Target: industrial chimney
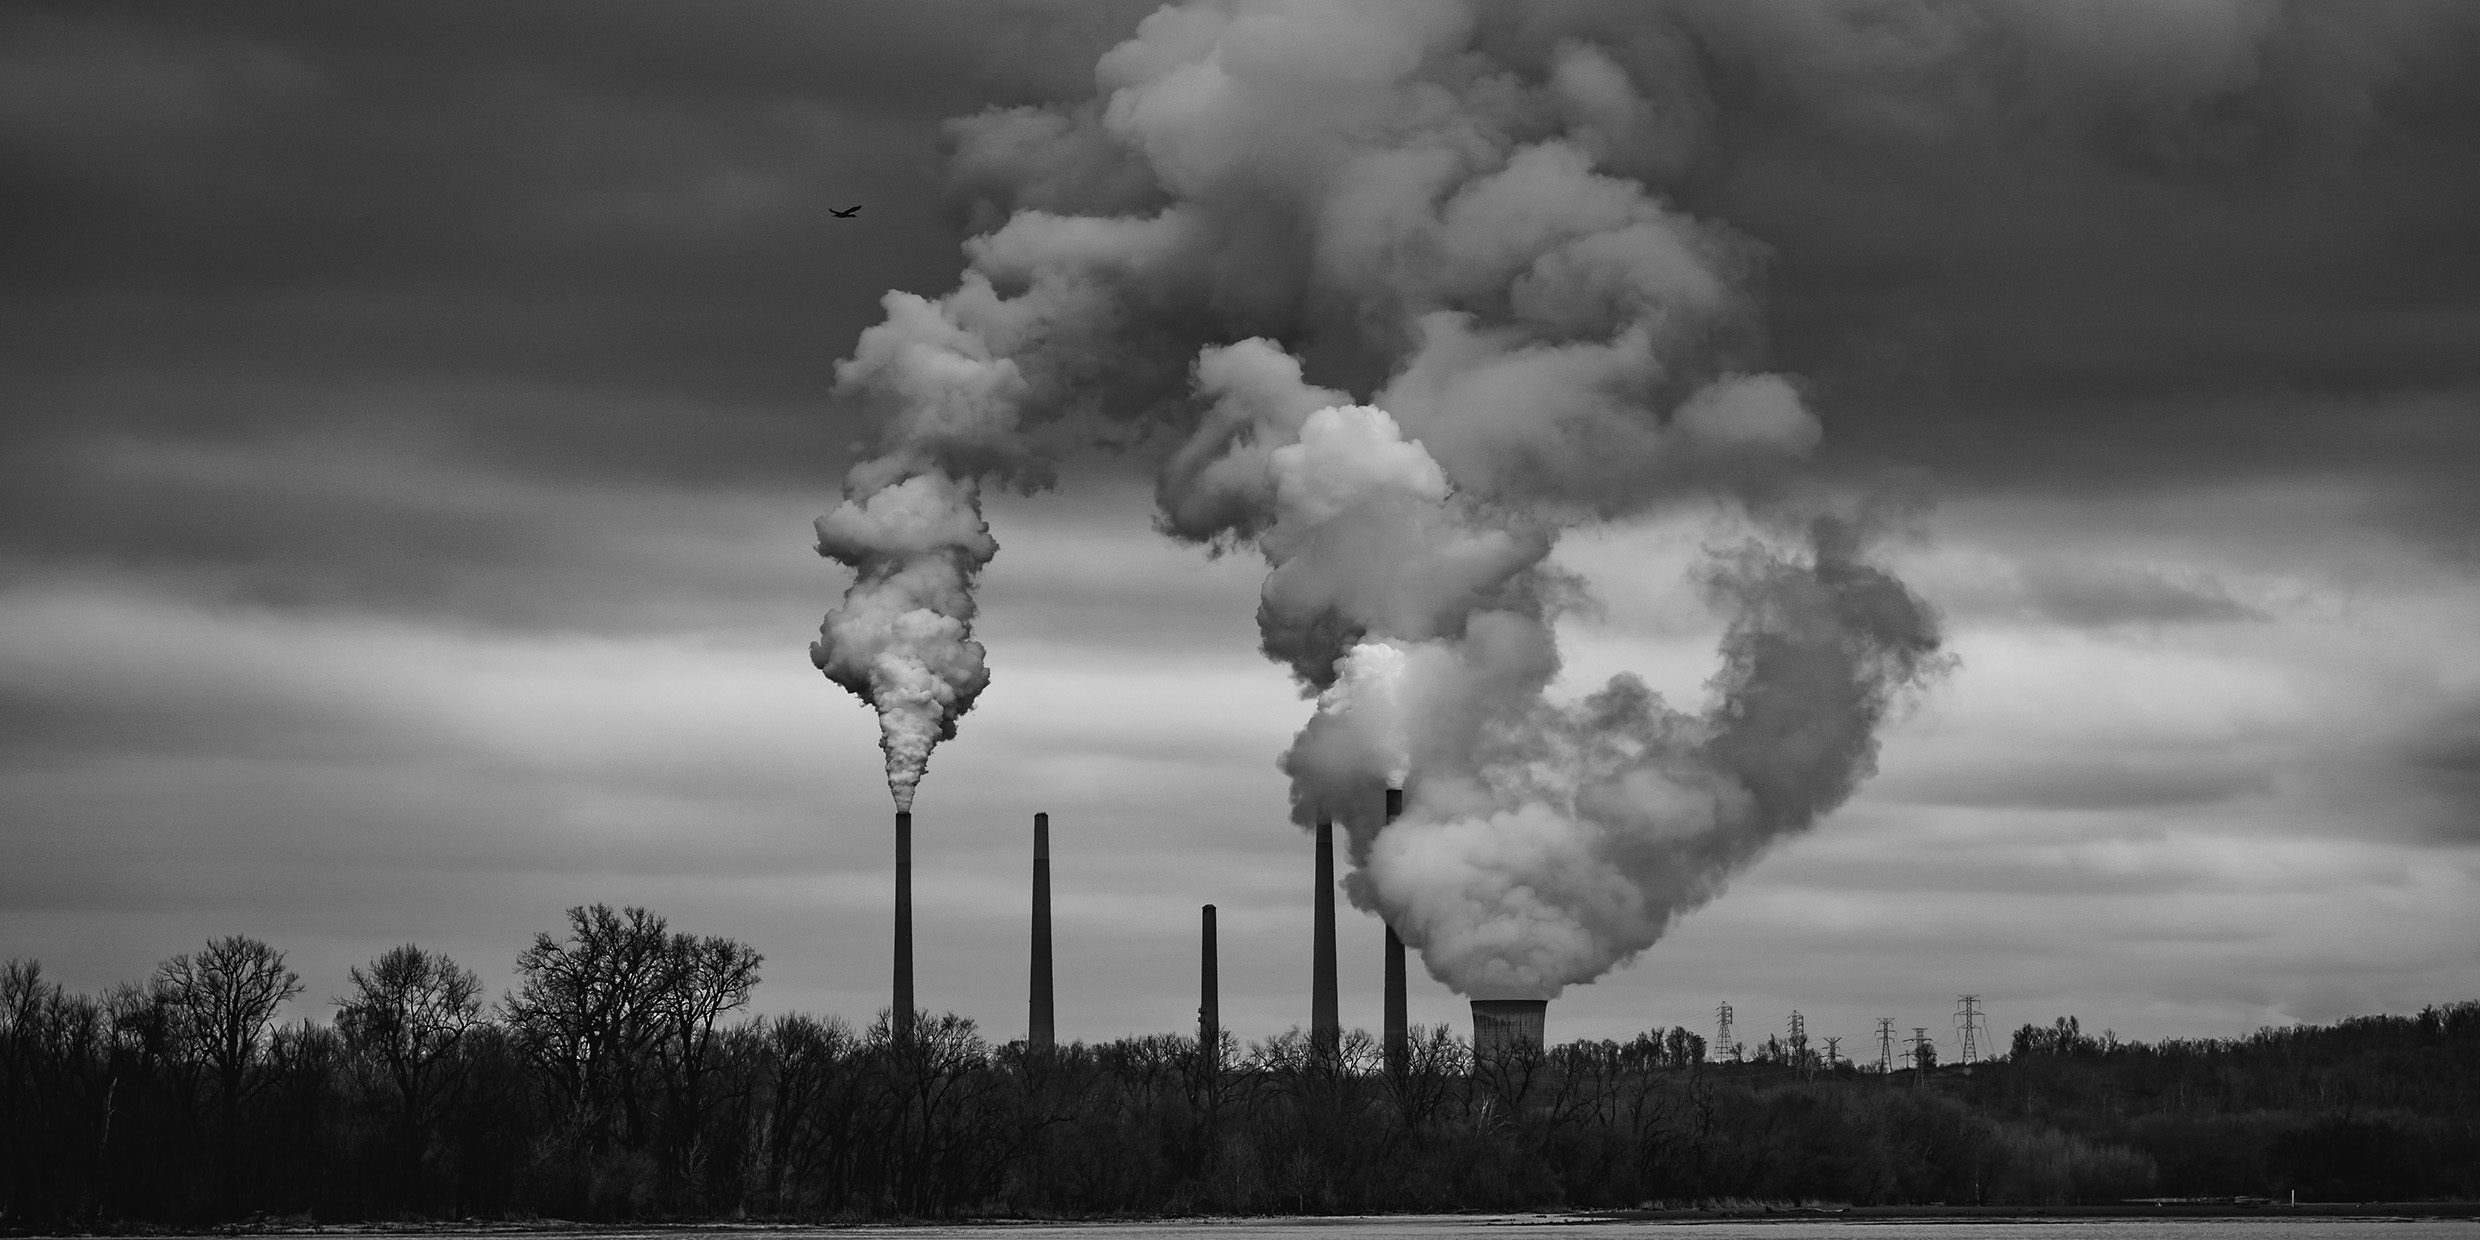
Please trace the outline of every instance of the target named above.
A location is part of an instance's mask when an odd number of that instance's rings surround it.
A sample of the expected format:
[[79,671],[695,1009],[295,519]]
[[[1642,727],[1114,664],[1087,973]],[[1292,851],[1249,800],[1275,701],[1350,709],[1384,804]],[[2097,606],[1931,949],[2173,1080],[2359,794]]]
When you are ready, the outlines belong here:
[[1471,1001],[1473,1025],[1473,1054],[1476,1062],[1486,1061],[1521,1048],[1539,1049],[1544,1045],[1546,999],[1476,999]]
[[1313,900],[1313,986],[1311,1024],[1311,1048],[1314,1054],[1331,1057],[1339,1052],[1340,1040],[1334,893],[1335,888],[1332,822],[1321,818],[1315,829],[1315,888]]
[[[1409,1061],[1408,1006],[1406,983],[1405,945],[1392,925],[1388,924],[1385,930],[1383,1031],[1385,1068],[1391,1074],[1401,1075],[1406,1069]],[[1389,786],[1385,791],[1384,820],[1391,824],[1403,811],[1403,790]]]
[[911,901],[911,839],[912,817],[910,810],[897,810],[895,822],[896,846],[893,987],[891,1014],[891,1031],[898,1043],[907,1043],[912,1039],[915,1014]]
[[1047,813],[1034,814],[1034,837],[1028,1049],[1038,1052],[1048,1052],[1055,1045],[1055,1021],[1049,843],[1049,826]]
[[1219,975],[1215,904],[1204,904],[1201,911],[1201,956],[1199,1026],[1199,1044],[1206,1068],[1210,1071],[1219,1067]]

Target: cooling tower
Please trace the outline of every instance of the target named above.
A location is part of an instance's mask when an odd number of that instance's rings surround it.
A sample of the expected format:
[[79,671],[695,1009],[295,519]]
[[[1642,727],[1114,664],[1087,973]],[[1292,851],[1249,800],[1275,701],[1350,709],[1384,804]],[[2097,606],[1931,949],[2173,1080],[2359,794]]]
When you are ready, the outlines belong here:
[[1320,820],[1315,829],[1315,889],[1313,899],[1313,990],[1310,1034],[1313,1052],[1331,1056],[1339,1050],[1340,1037],[1334,895],[1333,831],[1331,822]]
[[895,823],[896,846],[893,985],[891,1009],[891,1030],[898,1041],[909,1041],[912,1035],[915,1009],[913,975],[913,950],[911,904],[911,838],[912,816],[910,810],[898,810]]
[[1478,1061],[1490,1059],[1520,1047],[1540,1048],[1544,1045],[1546,999],[1476,999],[1471,1001],[1474,1059]]
[[1208,1068],[1214,1068],[1219,1049],[1219,977],[1216,926],[1216,906],[1207,903],[1201,909],[1201,949],[1199,1035],[1200,1046]]
[[1034,841],[1028,1043],[1030,1051],[1048,1051],[1055,1045],[1055,1021],[1048,814],[1038,812],[1034,817]]
[[[1391,923],[1385,930],[1383,1033],[1385,1067],[1391,1073],[1401,1074],[1408,1064],[1409,1052],[1405,946]],[[1385,795],[1385,822],[1392,823],[1402,812],[1403,790],[1389,787]]]

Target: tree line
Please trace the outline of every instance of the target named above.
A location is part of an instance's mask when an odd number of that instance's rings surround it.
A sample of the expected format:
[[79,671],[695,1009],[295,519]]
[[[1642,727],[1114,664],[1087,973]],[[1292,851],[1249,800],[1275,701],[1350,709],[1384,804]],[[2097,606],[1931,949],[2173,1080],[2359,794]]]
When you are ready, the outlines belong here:
[[24,959],[0,967],[0,1228],[298,1218],[790,1219],[1573,1208],[1727,1200],[2031,1205],[2201,1194],[2352,1200],[2480,1196],[2480,1002],[2218,1039],[2139,1043],[2086,1035],[2072,1016],[2018,1030],[2002,1060],[1879,1074],[1798,1054],[1709,1063],[1703,1039],[1681,1027],[1481,1058],[1448,1028],[1419,1028],[1406,1060],[1392,1068],[1366,1033],[1322,1054],[1297,1030],[1254,1043],[1160,1034],[1032,1052],[1021,1042],[991,1045],[966,1018],[920,1012],[908,1039],[829,1016],[738,1017],[758,982],[761,956],[737,940],[680,934],[645,909],[572,908],[563,934],[540,934],[518,957],[514,990],[488,1005],[474,972],[410,944],[353,969],[329,1020],[277,1020],[302,984],[276,948],[243,936],[215,940],[99,997],[68,993]]

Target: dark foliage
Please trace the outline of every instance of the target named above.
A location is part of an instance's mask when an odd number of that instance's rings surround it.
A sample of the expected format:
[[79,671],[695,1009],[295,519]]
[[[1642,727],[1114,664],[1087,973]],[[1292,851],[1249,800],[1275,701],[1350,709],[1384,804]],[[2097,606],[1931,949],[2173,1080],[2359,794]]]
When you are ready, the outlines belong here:
[[271,1016],[298,984],[266,944],[230,938],[97,999],[66,993],[25,960],[0,968],[0,1228],[211,1222],[274,1215],[328,1220],[551,1215],[578,1218],[1081,1216],[1122,1212],[1303,1213],[1614,1206],[1715,1199],[2050,1204],[2157,1195],[2257,1195],[2342,1200],[2480,1197],[2480,1002],[2221,1040],[2142,1044],[2086,1035],[2072,1018],[2017,1031],[2003,1061],[1880,1075],[1796,1053],[1717,1065],[1687,1030],[1651,1031],[1628,1042],[1581,1042],[1479,1062],[1447,1029],[1419,1030],[1406,1069],[1391,1075],[1366,1034],[1321,1057],[1297,1031],[1201,1058],[1196,1039],[1164,1034],[1040,1052],[986,1044],[968,1019],[920,1013],[912,1040],[807,1015],[723,1022],[748,999],[761,960],[742,943],[675,933],[651,913],[595,907],[570,910],[566,936],[541,935],[518,959],[518,989],[492,1012],[468,970],[408,944],[354,971],[333,1022],[274,1026]]

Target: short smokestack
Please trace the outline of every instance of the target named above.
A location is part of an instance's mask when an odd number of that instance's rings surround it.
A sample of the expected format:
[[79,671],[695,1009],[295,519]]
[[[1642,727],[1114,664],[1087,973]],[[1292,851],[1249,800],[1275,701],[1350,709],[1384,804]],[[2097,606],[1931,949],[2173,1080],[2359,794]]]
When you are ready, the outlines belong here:
[[1313,900],[1313,983],[1311,1026],[1312,1051],[1321,1055],[1332,1056],[1340,1050],[1340,1035],[1334,895],[1333,833],[1331,821],[1320,820],[1315,827],[1315,888]]
[[1200,1046],[1206,1067],[1212,1069],[1219,1066],[1219,972],[1215,904],[1204,904],[1201,910],[1201,933],[1199,1035]]
[[1541,1049],[1545,1040],[1546,999],[1474,999],[1470,1003],[1473,1023],[1473,1052],[1476,1062],[1492,1059],[1520,1048]]
[[[1385,929],[1383,1033],[1385,1067],[1389,1073],[1400,1074],[1406,1070],[1409,1058],[1408,1013],[1405,945],[1390,923]],[[1403,793],[1401,789],[1390,787],[1385,792],[1384,821],[1390,824],[1402,813]]]
[[898,810],[895,819],[896,848],[893,983],[891,1030],[898,1042],[909,1042],[913,1034],[915,1009],[911,896],[911,843],[912,815],[909,810]]
[[1034,840],[1028,1046],[1033,1051],[1049,1051],[1055,1044],[1055,1017],[1048,815],[1044,813],[1034,814]]

